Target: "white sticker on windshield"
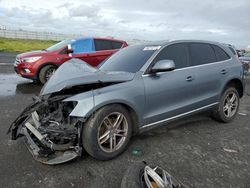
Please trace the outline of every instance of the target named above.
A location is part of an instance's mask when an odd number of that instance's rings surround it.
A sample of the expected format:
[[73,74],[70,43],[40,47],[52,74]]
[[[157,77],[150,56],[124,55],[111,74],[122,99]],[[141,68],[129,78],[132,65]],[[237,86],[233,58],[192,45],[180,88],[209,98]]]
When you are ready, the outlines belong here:
[[144,48],[143,51],[146,51],[157,50],[161,48],[161,46],[148,46]]

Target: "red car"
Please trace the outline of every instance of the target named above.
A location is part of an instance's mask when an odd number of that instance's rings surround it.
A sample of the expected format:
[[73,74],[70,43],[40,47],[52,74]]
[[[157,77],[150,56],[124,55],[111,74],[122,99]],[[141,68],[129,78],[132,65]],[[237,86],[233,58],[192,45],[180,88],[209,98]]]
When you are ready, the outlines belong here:
[[124,41],[111,39],[99,38],[81,38],[77,39],[64,40],[46,49],[39,51],[34,51],[18,55],[15,61],[14,66],[16,73],[25,78],[28,78],[40,82],[44,84],[50,77],[60,65],[72,58],[78,58],[84,61],[93,66],[96,66],[102,62],[120,49],[129,45]]

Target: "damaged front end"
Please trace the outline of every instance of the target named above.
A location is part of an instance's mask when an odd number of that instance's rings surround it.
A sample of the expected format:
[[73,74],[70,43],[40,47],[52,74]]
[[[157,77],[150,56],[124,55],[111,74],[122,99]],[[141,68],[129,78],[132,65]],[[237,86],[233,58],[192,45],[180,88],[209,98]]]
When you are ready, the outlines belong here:
[[42,98],[38,98],[34,103],[25,109],[22,113],[12,124],[9,130],[12,135],[12,139],[15,140],[19,137],[23,136],[24,141],[29,150],[32,154],[36,160],[46,164],[57,164],[66,162],[71,160],[81,155],[82,148],[80,139],[82,123],[80,118],[75,118],[68,116],[74,107],[76,102],[65,102],[61,101],[67,96],[59,96],[46,100]]
[[82,132],[82,128],[87,116],[88,112],[95,108],[95,98],[98,92],[94,95],[95,91],[101,88],[132,80],[135,74],[122,72],[103,72],[90,66],[84,62],[78,59],[71,59],[71,60],[59,67],[57,70],[42,89],[39,97],[34,98],[34,103],[27,107],[15,121],[11,125],[8,132],[12,134],[12,139],[15,140],[22,136],[26,144],[36,160],[46,164],[57,164],[69,161],[81,155],[82,151],[82,140],[81,136]]

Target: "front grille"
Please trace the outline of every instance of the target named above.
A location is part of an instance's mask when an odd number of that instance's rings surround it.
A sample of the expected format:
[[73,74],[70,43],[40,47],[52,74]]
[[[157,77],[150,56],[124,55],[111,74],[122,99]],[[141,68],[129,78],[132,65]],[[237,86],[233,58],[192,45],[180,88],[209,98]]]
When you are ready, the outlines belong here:
[[17,57],[14,63],[14,65],[15,67],[21,63],[20,59],[18,58]]

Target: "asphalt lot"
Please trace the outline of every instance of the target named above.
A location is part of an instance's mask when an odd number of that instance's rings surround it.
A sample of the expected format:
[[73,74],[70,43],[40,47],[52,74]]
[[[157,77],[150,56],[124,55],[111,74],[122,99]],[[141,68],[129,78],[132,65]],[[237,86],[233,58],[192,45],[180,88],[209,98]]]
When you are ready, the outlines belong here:
[[[186,119],[138,136],[133,138],[127,150],[117,158],[113,160],[104,162],[98,161],[87,155],[84,157],[62,165],[50,166],[42,164],[34,160],[29,152],[21,140],[15,141],[11,141],[9,135],[6,135],[7,130],[12,121],[15,119],[25,106],[32,102],[31,97],[39,93],[41,86],[34,85],[31,81],[21,78],[14,74],[13,67],[9,65],[0,65],[0,123],[1,127],[0,136],[0,187],[7,187],[98,187],[119,188],[123,174],[129,165],[137,161],[146,160],[148,163],[157,164],[163,168],[167,169],[174,174],[189,187],[250,187],[250,100],[250,79],[248,83],[245,96],[241,99],[240,113],[232,123],[227,124],[219,123],[213,120],[205,113]],[[142,154],[138,156],[131,154],[134,149],[140,150]],[[230,149],[226,151],[223,149]],[[236,152],[229,152],[231,150]]]
[[0,57],[1,57],[0,59],[0,63],[3,64],[9,64],[14,62],[16,57],[17,53],[2,52],[0,52]]

